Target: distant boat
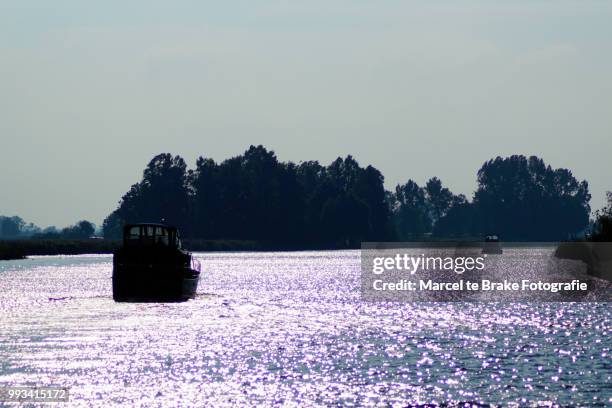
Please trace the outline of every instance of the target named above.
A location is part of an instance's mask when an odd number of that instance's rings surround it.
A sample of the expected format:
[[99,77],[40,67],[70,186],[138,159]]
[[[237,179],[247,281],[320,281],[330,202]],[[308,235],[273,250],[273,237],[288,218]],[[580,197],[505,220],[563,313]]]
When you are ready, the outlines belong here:
[[485,254],[502,254],[503,252],[499,237],[496,235],[490,235],[486,236],[483,244],[482,253]]
[[190,253],[182,249],[179,234],[177,228],[161,224],[143,223],[126,225],[123,231],[123,246],[114,252],[113,265],[113,299],[118,302],[135,301],[153,302],[158,301],[185,301],[195,296],[200,276],[200,264]]

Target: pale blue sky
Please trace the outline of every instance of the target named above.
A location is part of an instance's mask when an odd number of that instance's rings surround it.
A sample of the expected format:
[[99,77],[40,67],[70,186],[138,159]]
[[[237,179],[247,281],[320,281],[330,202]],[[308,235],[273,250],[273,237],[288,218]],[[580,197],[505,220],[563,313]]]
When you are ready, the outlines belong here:
[[454,191],[470,196],[475,187],[475,173],[485,160],[498,155],[537,154],[554,167],[569,167],[578,178],[590,181],[594,209],[603,206],[605,191],[612,189],[612,1],[320,1],[98,1],[0,1],[0,214],[17,215],[41,225],[66,225],[85,218],[100,223],[131,184],[139,180],[145,164],[158,152],[181,154],[192,166],[198,154],[221,160],[243,152],[250,144],[262,144],[276,151],[281,160],[318,160],[326,164],[339,155],[353,154],[362,164],[373,164],[385,174],[388,188],[412,178],[421,183],[435,174]]

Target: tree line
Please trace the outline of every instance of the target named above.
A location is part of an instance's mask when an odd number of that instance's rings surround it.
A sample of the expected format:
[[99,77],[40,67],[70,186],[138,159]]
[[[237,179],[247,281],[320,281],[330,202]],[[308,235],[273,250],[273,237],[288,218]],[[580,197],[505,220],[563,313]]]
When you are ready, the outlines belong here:
[[54,226],[43,229],[32,223],[26,223],[20,216],[0,216],[0,239],[21,239],[25,238],[44,239],[86,239],[92,237],[95,232],[95,225],[87,220],[80,221],[73,225],[60,229]]
[[371,165],[363,167],[351,156],[337,159],[327,166],[314,161],[296,163],[279,161],[274,153],[260,145],[251,147],[243,154],[218,163],[209,158],[199,157],[194,169],[189,169],[183,158],[166,153],[155,156],[145,168],[141,179],[120,200],[118,206],[104,221],[102,228],[105,238],[119,238],[124,223],[163,221],[178,226],[185,237],[196,239],[232,239],[274,242],[307,247],[353,247],[364,241],[384,241],[478,237],[487,234],[498,234],[505,240],[561,240],[583,232],[589,226],[590,196],[587,182],[577,180],[568,169],[552,169],[540,157],[516,155],[504,158],[497,157],[484,163],[477,174],[477,189],[471,199],[452,192],[435,176],[421,186],[412,180],[396,186],[394,191],[385,191],[383,174]]

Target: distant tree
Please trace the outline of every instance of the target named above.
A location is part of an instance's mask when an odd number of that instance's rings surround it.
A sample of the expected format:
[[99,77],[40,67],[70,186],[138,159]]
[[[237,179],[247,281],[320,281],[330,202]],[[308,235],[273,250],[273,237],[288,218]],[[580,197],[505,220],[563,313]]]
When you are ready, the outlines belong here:
[[193,197],[194,209],[193,213],[195,230],[194,235],[200,238],[215,238],[219,237],[220,229],[220,218],[223,208],[220,198],[221,189],[219,173],[219,167],[214,160],[199,157],[196,162],[196,169],[189,174],[189,183]]
[[23,219],[17,216],[8,217],[4,216],[0,216],[0,237],[5,238],[17,238],[22,232],[26,224]]
[[454,202],[444,216],[439,219],[434,228],[433,235],[440,237],[452,237],[459,238],[468,236],[472,236],[480,230],[477,210],[474,204],[467,201],[464,196],[460,195]]
[[393,238],[391,222],[391,215],[384,186],[384,177],[380,171],[372,166],[368,166],[360,172],[353,188],[354,194],[367,206],[368,214],[368,230],[367,239],[373,241],[381,241],[388,240]]
[[331,198],[326,201],[322,209],[321,218],[324,233],[324,238],[330,244],[337,246],[354,247],[367,238],[369,231],[369,217],[367,205],[352,195],[342,193],[337,196]]
[[88,238],[94,235],[95,231],[95,225],[89,221],[83,220],[79,222],[78,221],[77,225],[82,236],[86,238]]
[[432,221],[429,210],[425,190],[412,180],[408,180],[406,184],[396,186],[394,201],[395,201],[393,214],[398,237],[401,240],[410,240],[421,237],[426,233],[430,232],[432,228]]
[[179,156],[172,156],[166,152],[153,158],[144,171],[143,176],[139,210],[140,216],[151,222],[159,222],[163,220],[180,227],[183,232],[188,235],[190,231],[190,226],[187,219],[189,210],[189,201],[187,179],[187,166],[184,160]]
[[41,239],[55,239],[60,238],[60,232],[57,227],[53,226],[50,226],[45,228],[41,231],[40,232],[33,235],[32,238]]
[[104,220],[102,226],[102,234],[105,239],[117,239],[121,238],[122,234],[122,227],[125,222],[121,217],[119,209],[117,209],[107,216]]
[[448,188],[444,187],[439,178],[433,177],[427,181],[426,185],[422,187],[412,180],[403,185],[398,185],[394,194],[388,194],[393,214],[394,222],[398,238],[402,240],[410,240],[419,239],[429,232],[435,235],[464,235],[466,230],[471,230],[471,216],[469,221],[464,217],[472,212],[464,195],[454,195]]
[[595,214],[595,220],[592,237],[590,238],[594,241],[607,242],[612,242],[612,192],[608,191],[606,194],[607,198],[607,205],[602,209],[598,210]]
[[23,226],[21,233],[22,236],[27,237],[33,236],[40,233],[41,232],[41,228],[31,222]]
[[[325,234],[321,239],[325,242],[334,242],[340,245],[344,245],[362,240],[384,240],[389,237],[390,213],[384,188],[384,178],[378,170],[371,166],[364,168],[360,167],[357,161],[350,155],[343,159],[339,157],[327,167],[324,172],[312,203],[320,212],[321,232]],[[335,223],[330,220],[331,213],[336,213],[342,219]],[[353,221],[350,228],[346,224],[347,216]],[[340,232],[339,225],[345,225],[344,232]]]
[[304,197],[304,208],[303,213],[304,227],[303,240],[310,244],[321,241],[324,235],[323,228],[323,222],[321,215],[326,202],[337,194],[336,190],[331,184],[327,177],[327,169],[316,161],[307,161],[299,164],[296,168],[296,177],[302,189]]
[[542,159],[533,156],[528,157],[516,155],[506,158],[498,157],[485,163],[478,172],[478,188],[474,197],[484,233],[496,233],[508,240],[555,240],[566,239],[571,234],[578,233],[588,225],[590,209],[589,204],[590,197],[587,181],[578,182],[568,169],[553,169],[545,164]]
[[89,238],[94,234],[95,230],[95,225],[89,221],[83,220],[72,226],[64,228],[59,234],[61,238],[68,239],[85,239]]
[[196,230],[195,235],[200,238],[226,238],[271,241],[286,243],[304,242],[305,232],[305,199],[303,186],[299,182],[299,168],[292,163],[279,162],[274,152],[269,151],[260,145],[251,147],[242,155],[234,157],[217,164],[213,160],[200,157],[197,161],[195,170],[189,173],[189,183],[193,209],[192,217]]
[[442,186],[442,182],[436,176],[428,180],[424,188],[425,198],[428,208],[431,220],[434,225],[446,214],[454,203],[455,197],[449,189]]
[[280,195],[277,204],[278,218],[276,218],[277,232],[280,240],[294,244],[305,242],[305,213],[306,209],[304,187],[299,183],[297,175],[297,167],[294,163],[288,162],[280,164],[280,168],[277,175],[278,179],[278,185],[280,189]]
[[[268,151],[262,145],[250,147],[241,158],[242,191],[240,191],[242,212],[247,216],[242,228],[249,239],[258,239],[268,241],[286,241],[300,235],[299,224],[293,219],[294,213],[300,211],[301,200],[299,187],[296,180],[294,167],[280,164],[273,151]],[[288,231],[286,225],[290,224],[299,230]]]
[[190,235],[192,228],[189,218],[190,202],[188,187],[187,167],[185,161],[179,156],[173,156],[167,153],[155,156],[149,163],[144,171],[142,180],[133,186],[122,198],[117,209],[105,219],[103,224],[104,236],[108,238],[119,238],[122,224],[138,222],[160,222],[164,220],[169,223],[178,226],[185,235]]
[[125,223],[144,221],[140,213],[142,208],[146,205],[143,195],[143,188],[142,183],[137,183],[132,185],[130,189],[122,198],[119,203],[119,207],[110,214],[103,222],[103,234],[106,239],[119,239],[122,235],[122,228]]

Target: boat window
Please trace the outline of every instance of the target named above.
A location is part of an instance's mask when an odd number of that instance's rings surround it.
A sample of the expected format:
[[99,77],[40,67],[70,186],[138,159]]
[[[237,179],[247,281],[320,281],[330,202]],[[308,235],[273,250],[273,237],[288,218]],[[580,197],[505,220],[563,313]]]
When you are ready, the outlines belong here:
[[128,239],[132,240],[136,240],[140,239],[140,228],[139,226],[135,226],[130,228],[128,236]]
[[169,245],[169,238],[167,229],[162,227],[156,227],[155,232],[155,240],[157,244],[159,244],[167,246]]
[[177,246],[175,241],[176,235],[173,230],[163,226],[149,225],[139,225],[135,226],[131,226],[126,232],[125,239],[133,245],[146,246],[156,245],[160,246],[171,247]]

